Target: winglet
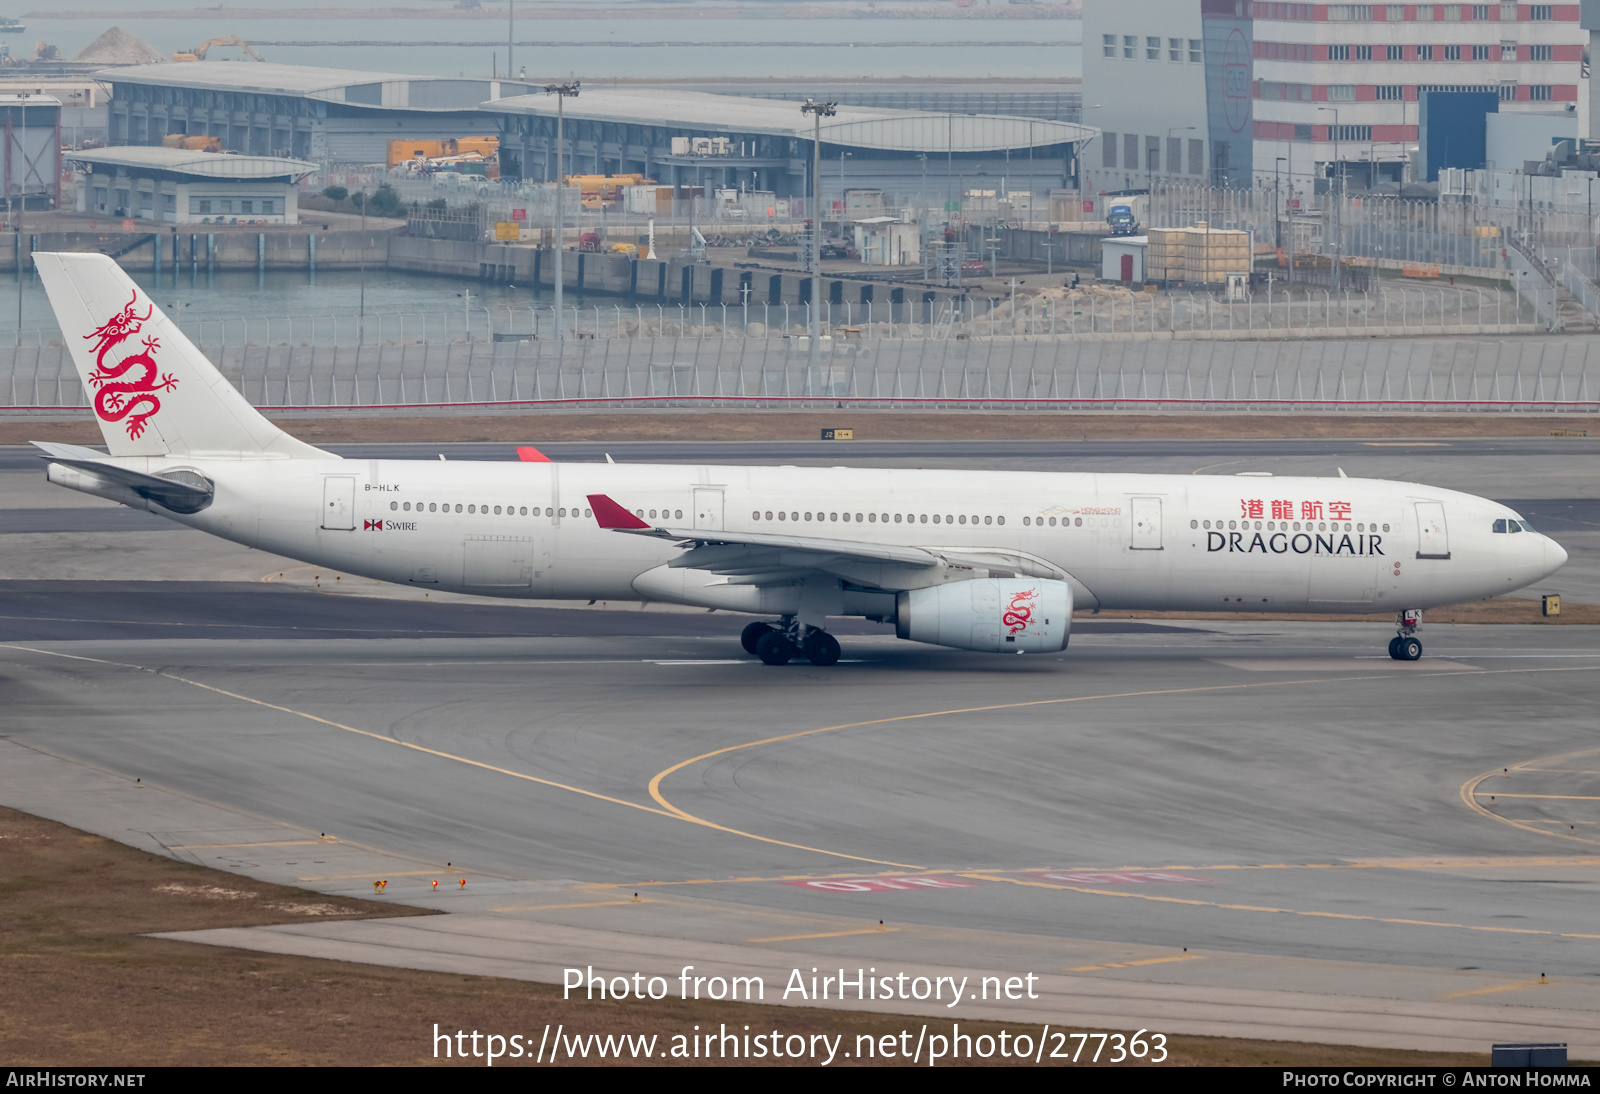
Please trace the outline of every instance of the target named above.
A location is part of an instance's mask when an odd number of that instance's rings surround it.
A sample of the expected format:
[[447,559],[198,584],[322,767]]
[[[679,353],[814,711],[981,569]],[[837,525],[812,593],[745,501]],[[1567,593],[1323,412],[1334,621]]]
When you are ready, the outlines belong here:
[[520,462],[553,462],[550,458],[533,446],[518,446],[516,449]]
[[599,527],[606,529],[647,529],[651,526],[605,494],[588,495],[588,500],[592,508]]

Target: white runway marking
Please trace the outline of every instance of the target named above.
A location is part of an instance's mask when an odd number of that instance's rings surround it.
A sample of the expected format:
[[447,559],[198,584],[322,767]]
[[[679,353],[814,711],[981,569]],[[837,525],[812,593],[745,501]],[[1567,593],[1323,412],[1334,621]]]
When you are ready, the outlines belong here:
[[1476,666],[1434,659],[1411,662],[1393,661],[1384,657],[1379,664],[1358,663],[1370,658],[1332,659],[1211,659],[1212,663],[1245,671],[1260,672],[1335,672],[1387,668],[1405,671],[1479,671]]

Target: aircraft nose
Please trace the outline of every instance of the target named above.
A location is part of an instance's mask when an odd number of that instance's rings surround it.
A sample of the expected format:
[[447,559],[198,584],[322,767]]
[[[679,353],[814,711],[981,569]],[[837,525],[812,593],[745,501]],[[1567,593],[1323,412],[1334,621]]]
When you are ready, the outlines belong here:
[[1544,560],[1547,574],[1552,574],[1559,570],[1568,560],[1568,553],[1563,547],[1548,536],[1544,536]]

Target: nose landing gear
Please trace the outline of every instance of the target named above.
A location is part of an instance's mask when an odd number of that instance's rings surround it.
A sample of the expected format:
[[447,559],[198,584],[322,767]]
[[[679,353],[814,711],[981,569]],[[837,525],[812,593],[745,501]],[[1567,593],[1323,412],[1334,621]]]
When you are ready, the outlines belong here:
[[1422,655],[1422,642],[1415,636],[1421,620],[1421,610],[1409,609],[1401,612],[1398,621],[1399,632],[1390,642],[1388,648],[1391,658],[1401,661],[1418,661]]
[[741,633],[741,642],[746,651],[756,656],[765,664],[775,666],[786,664],[797,655],[802,654],[816,666],[825,667],[838,663],[841,653],[840,645],[833,636],[818,628],[801,626],[792,617],[779,621],[762,621],[749,624]]

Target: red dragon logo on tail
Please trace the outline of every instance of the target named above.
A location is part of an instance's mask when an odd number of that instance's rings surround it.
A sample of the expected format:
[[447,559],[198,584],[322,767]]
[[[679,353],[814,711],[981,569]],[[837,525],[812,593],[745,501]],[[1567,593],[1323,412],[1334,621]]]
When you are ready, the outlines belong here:
[[140,332],[143,324],[153,313],[153,305],[149,306],[144,316],[136,315],[137,291],[127,306],[90,334],[83,336],[86,340],[96,339],[96,367],[89,377],[90,384],[95,387],[94,408],[99,418],[110,423],[126,420],[126,430],[130,438],[138,439],[145,430],[147,420],[161,410],[161,403],[156,393],[173,390],[179,382],[169,373],[159,376],[154,354],[159,348],[159,340],[153,337],[142,338],[143,350],[128,355],[115,364],[107,365],[106,356],[114,348]]
[[1002,619],[1002,624],[1009,629],[1009,634],[1014,635],[1027,629],[1031,621],[1034,608],[1034,602],[1040,593],[1036,588],[1019,592],[1013,595]]

